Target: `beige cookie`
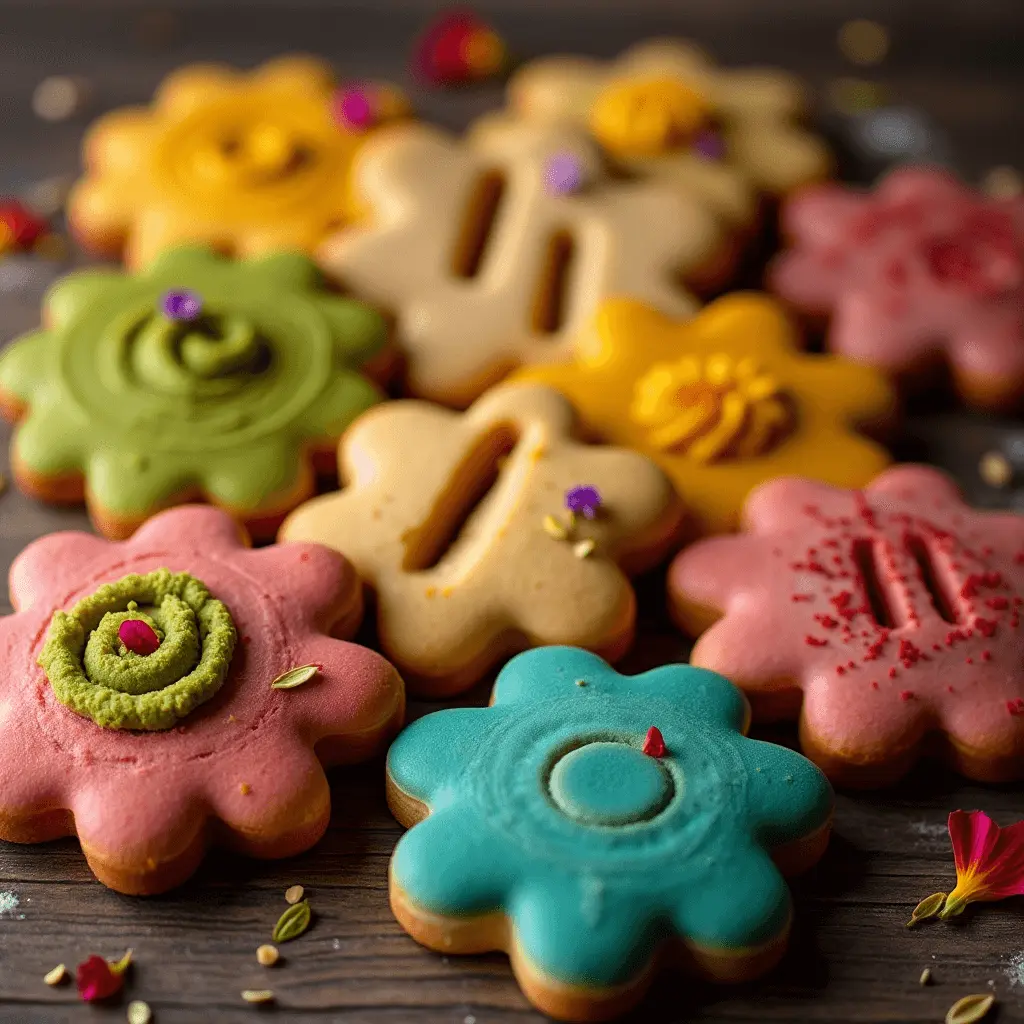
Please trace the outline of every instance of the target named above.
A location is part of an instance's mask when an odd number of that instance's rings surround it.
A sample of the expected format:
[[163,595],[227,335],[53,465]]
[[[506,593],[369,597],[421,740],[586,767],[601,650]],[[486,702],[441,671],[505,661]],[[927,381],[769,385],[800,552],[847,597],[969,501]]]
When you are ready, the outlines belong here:
[[[489,392],[463,414],[414,400],[389,403],[355,421],[338,450],[344,490],[309,501],[293,513],[281,528],[281,540],[317,540],[346,554],[377,598],[379,643],[420,693],[441,698],[467,688],[500,659],[530,646],[566,644],[590,649],[611,660],[625,654],[634,636],[636,600],[627,576],[655,565],[679,537],[684,512],[666,476],[649,459],[625,449],[581,444],[574,436],[574,414],[567,400],[553,390],[532,385],[506,385]],[[566,505],[580,508],[571,517]]]
[[510,79],[509,105],[523,118],[543,123],[573,123],[588,129],[610,158],[630,171],[690,187],[732,225],[741,226],[753,219],[757,193],[782,195],[829,174],[832,158],[823,142],[803,129],[800,123],[806,100],[798,79],[780,70],[756,68],[741,70],[720,69],[698,48],[677,40],[654,40],[635,46],[610,63],[582,57],[555,56],[532,61]]
[[391,310],[396,315],[398,339],[407,356],[408,383],[411,393],[462,408],[519,364],[559,362],[571,358],[571,340],[605,296],[632,295],[678,317],[693,314],[697,304],[678,282],[715,262],[726,240],[717,220],[704,206],[663,185],[609,179],[597,149],[583,132],[492,117],[479,123],[464,141],[420,124],[382,132],[363,151],[353,171],[358,203],[371,211],[369,224],[334,235],[320,250],[324,268],[359,296]]

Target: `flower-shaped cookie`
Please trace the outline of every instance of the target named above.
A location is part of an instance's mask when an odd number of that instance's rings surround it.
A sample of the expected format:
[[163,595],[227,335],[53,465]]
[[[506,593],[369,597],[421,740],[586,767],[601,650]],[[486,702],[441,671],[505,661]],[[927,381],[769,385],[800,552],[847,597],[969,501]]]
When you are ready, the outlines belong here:
[[805,100],[797,78],[774,69],[725,70],[717,68],[709,57],[688,43],[662,39],[638,45],[610,63],[582,57],[553,56],[531,62],[513,76],[509,85],[509,101],[516,112],[533,121],[572,123],[587,127],[609,157],[627,170],[682,185],[734,228],[747,226],[755,219],[758,193],[785,194],[803,184],[827,176],[832,161],[824,144],[798,126]]
[[[431,696],[444,696],[466,688],[502,657],[528,646],[568,643],[596,650],[612,660],[624,654],[633,639],[637,603],[626,573],[636,573],[658,562],[670,549],[682,526],[683,510],[666,476],[648,459],[626,450],[584,445],[575,440],[574,415],[567,401],[555,391],[540,387],[506,386],[489,391],[465,414],[414,401],[390,402],[355,422],[340,444],[339,463],[344,490],[309,501],[290,515],[281,529],[282,539],[318,541],[343,552],[376,595],[380,643],[413,685]],[[569,508],[575,521],[570,527],[564,509]]]
[[197,495],[222,506],[261,533],[272,532],[283,514],[314,491],[314,456],[332,461],[336,440],[354,417],[381,398],[375,386],[352,369],[380,350],[388,337],[384,320],[368,306],[323,292],[315,264],[300,254],[283,254],[240,262],[225,260],[202,248],[183,247],[168,252],[146,270],[133,275],[94,269],[67,276],[50,291],[43,311],[46,327],[15,342],[0,355],[0,408],[9,418],[21,420],[11,449],[14,473],[22,490],[50,501],[87,501],[94,523],[107,536],[124,537],[154,511]]
[[83,146],[87,173],[69,198],[68,215],[72,227],[85,246],[112,255],[123,253],[128,266],[148,265],[165,247],[196,240],[245,256],[283,249],[311,251],[323,236],[351,216],[348,173],[352,159],[374,122],[406,115],[408,108],[403,96],[391,87],[369,85],[364,89],[372,118],[351,118],[336,93],[331,68],[314,58],[292,57],[271,61],[253,72],[240,73],[219,65],[194,65],[177,70],[164,81],[151,108],[130,108],[107,114],[92,127]]
[[498,676],[491,707],[443,710],[416,721],[392,744],[387,763],[388,801],[399,822],[413,826],[396,847],[390,870],[390,903],[400,923],[418,942],[450,954],[506,949],[524,994],[546,1014],[572,1020],[605,1019],[640,999],[661,954],[676,955],[688,966],[720,982],[746,979],[771,967],[783,952],[792,910],[783,876],[813,865],[827,844],[832,802],[830,786],[810,762],[787,748],[744,738],[749,710],[741,694],[721,676],[684,665],[667,666],[632,677],[620,675],[594,655],[571,647],[522,653]]
[[[352,635],[361,616],[361,588],[355,573],[336,553],[314,545],[284,545],[249,551],[230,517],[213,508],[194,506],[169,511],[152,519],[127,543],[112,543],[78,531],[53,534],[34,542],[14,561],[9,588],[16,614],[0,620],[0,837],[13,842],[39,842],[76,834],[93,871],[106,885],[131,894],[154,893],[179,884],[196,869],[211,836],[227,847],[263,858],[289,856],[308,848],[323,834],[330,814],[330,795],[323,765],[362,761],[386,743],[402,721],[402,682],[386,660],[365,648],[330,637]],[[152,653],[138,655],[124,621],[149,624],[160,643]],[[315,677],[294,689],[277,689],[270,685],[290,668],[317,665]]]
[[1024,199],[991,199],[971,190],[944,171],[911,167],[891,172],[872,193],[862,194],[841,186],[818,187],[793,198],[783,210],[783,228],[794,247],[777,258],[769,277],[773,290],[799,309],[814,315],[830,315],[829,346],[837,352],[893,373],[908,373],[943,358],[950,365],[959,391],[971,402],[984,406],[1005,405],[1024,395]]
[[396,313],[398,341],[407,355],[409,388],[415,395],[462,407],[519,364],[566,360],[572,339],[604,296],[634,295],[675,316],[692,313],[697,303],[678,287],[678,276],[701,268],[719,256],[724,235],[702,205],[654,182],[623,182],[606,174],[596,149],[581,132],[490,117],[479,122],[464,141],[418,124],[379,135],[363,149],[352,173],[356,195],[372,212],[370,223],[340,232],[321,248],[322,263],[356,295]]
[[724,616],[697,640],[691,662],[725,673],[746,691],[758,716],[789,719],[799,713],[804,750],[834,779],[861,785],[883,784],[903,774],[924,750],[939,751],[967,776],[988,781],[1024,777],[1024,658],[1019,613],[1024,589],[1024,520],[1020,516],[976,512],[964,505],[950,479],[926,467],[895,467],[861,491],[838,490],[796,477],[768,483],[751,495],[744,512],[747,534],[704,541],[679,555],[670,572],[668,592],[681,626],[695,635],[719,614]]
[[884,450],[852,431],[853,424],[874,424],[889,416],[894,399],[882,373],[839,358],[807,355],[797,350],[794,331],[777,302],[755,294],[739,294],[717,300],[688,322],[677,323],[633,300],[609,300],[601,306],[589,330],[578,339],[575,364],[528,368],[517,377],[554,386],[570,399],[588,431],[608,442],[635,448],[657,461],[675,484],[702,533],[734,530],[744,498],[754,486],[777,475],[798,472],[843,486],[865,484],[890,461]]

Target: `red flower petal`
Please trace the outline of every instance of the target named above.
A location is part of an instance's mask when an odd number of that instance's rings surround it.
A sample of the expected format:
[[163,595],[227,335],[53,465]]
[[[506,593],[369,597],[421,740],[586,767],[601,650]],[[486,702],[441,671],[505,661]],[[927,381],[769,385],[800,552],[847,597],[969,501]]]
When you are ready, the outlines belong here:
[[1024,820],[1002,829],[986,814],[980,811],[950,813],[948,827],[953,846],[959,888],[963,887],[970,899],[990,901],[1024,893]]
[[84,1001],[90,1002],[107,998],[117,993],[123,985],[123,974],[115,974],[106,960],[98,955],[92,955],[76,967],[76,982],[80,998]]

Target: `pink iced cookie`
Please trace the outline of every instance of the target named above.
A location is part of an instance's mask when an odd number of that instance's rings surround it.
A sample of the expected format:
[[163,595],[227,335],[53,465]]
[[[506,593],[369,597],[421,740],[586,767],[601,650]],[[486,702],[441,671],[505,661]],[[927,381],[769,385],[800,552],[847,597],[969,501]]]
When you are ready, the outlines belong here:
[[903,376],[941,359],[949,363],[957,389],[967,401],[984,407],[1005,406],[1024,398],[1024,199],[996,199],[983,196],[940,169],[906,168],[889,173],[872,193],[861,193],[841,185],[812,186],[789,201],[782,211],[782,229],[793,247],[779,256],[768,273],[771,288],[807,314],[831,316],[827,343],[834,351]]
[[836,782],[855,785],[883,785],[903,775],[922,752],[940,753],[965,775],[989,782],[1024,777],[1024,639],[1020,625],[1024,569],[1024,516],[976,512],[963,503],[953,483],[936,469],[905,465],[885,471],[863,491],[836,489],[801,478],[784,478],[762,485],[747,499],[744,534],[703,541],[680,553],[670,569],[669,592],[673,613],[684,630],[699,636],[691,663],[725,674],[747,692],[757,718],[799,718],[803,749]]
[[[399,725],[405,708],[402,681],[386,660],[366,649],[331,637],[352,634],[361,617],[361,588],[345,559],[318,544],[287,544],[250,551],[229,516],[210,507],[184,506],[154,517],[126,543],[112,543],[84,533],[66,532],[44,537],[27,547],[11,568],[9,592],[17,613],[0,621],[0,839],[34,843],[76,833],[91,868],[102,882],[124,893],[149,894],[172,888],[196,870],[209,840],[257,857],[285,857],[306,849],[320,838],[328,823],[331,797],[322,765],[360,761],[385,746]],[[292,689],[272,688],[271,683],[291,668],[318,665],[314,678]]]

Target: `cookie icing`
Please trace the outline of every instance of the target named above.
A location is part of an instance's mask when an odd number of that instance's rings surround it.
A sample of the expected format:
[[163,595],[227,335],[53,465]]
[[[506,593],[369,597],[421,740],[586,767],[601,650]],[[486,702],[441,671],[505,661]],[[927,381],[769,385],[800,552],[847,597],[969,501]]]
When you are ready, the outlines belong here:
[[220,249],[247,256],[279,250],[311,251],[323,236],[356,213],[349,200],[349,170],[354,156],[377,125],[409,116],[408,100],[395,87],[368,82],[359,92],[368,112],[357,124],[343,114],[345,94],[337,95],[335,78],[327,63],[307,57],[284,57],[243,74],[219,65],[193,65],[178,69],[163,81],[151,106],[117,110],[102,117],[89,129],[82,152],[87,173],[68,197],[69,222],[86,246],[111,254],[123,253],[128,266],[148,266],[164,249],[186,242],[206,242]]
[[936,356],[947,360],[963,387],[994,392],[1024,388],[1024,200],[988,198],[967,187],[946,171],[914,167],[893,170],[868,194],[839,185],[817,187],[793,198],[782,211],[782,227],[792,247],[775,259],[769,278],[772,289],[794,305],[813,314],[830,314],[828,344],[833,350],[890,372],[906,372]]
[[[413,401],[388,402],[353,424],[338,450],[342,492],[318,497],[295,510],[281,527],[281,539],[323,542],[346,555],[375,594],[381,646],[415,686],[436,697],[466,689],[503,656],[533,645],[570,643],[619,658],[632,640],[637,604],[628,576],[656,563],[671,548],[685,513],[665,475],[648,458],[622,449],[580,443],[572,407],[561,394],[543,387],[503,385],[486,393],[464,414]],[[562,538],[546,533],[545,520],[564,522]],[[590,544],[586,558],[578,555],[578,544]]]
[[[774,847],[804,838],[828,826],[832,793],[822,774],[808,761],[786,748],[744,738],[748,709],[740,693],[720,675],[683,665],[666,666],[633,677],[619,675],[598,657],[578,649],[554,647],[518,655],[498,675],[491,707],[442,710],[414,722],[392,745],[386,764],[390,783],[430,812],[399,841],[391,864],[391,881],[416,906],[430,913],[466,918],[497,911],[509,918],[517,948],[536,970],[558,983],[603,988],[629,982],[646,970],[661,943],[675,938],[691,946],[730,950],[755,946],[779,937],[788,927],[790,904],[787,886],[768,855]],[[659,759],[641,753],[649,726],[661,729],[667,750]]]
[[619,180],[607,174],[594,144],[581,131],[561,126],[530,125],[497,115],[478,120],[461,141],[427,126],[409,126],[379,136],[363,150],[354,170],[354,189],[372,212],[367,222],[331,237],[320,250],[322,265],[354,294],[395,312],[397,339],[407,355],[409,388],[415,395],[463,407],[521,363],[562,361],[569,357],[572,340],[603,297],[633,294],[672,315],[692,313],[698,303],[677,282],[715,259],[725,239],[721,228],[699,202],[660,184]]
[[689,321],[675,322],[638,301],[614,298],[601,305],[588,328],[576,341],[574,362],[561,366],[527,367],[513,379],[554,386],[572,402],[588,433],[608,443],[628,446],[654,459],[670,478],[704,533],[734,530],[745,496],[764,480],[795,471],[842,485],[866,483],[890,461],[885,450],[855,432],[856,425],[882,422],[894,408],[894,393],[881,373],[848,360],[799,352],[796,332],[777,301],[755,293],[738,293],[713,301]]
[[[203,583],[190,575],[162,569],[142,576],[128,575],[79,600],[69,612],[55,611],[39,660],[60,703],[105,728],[149,730],[169,729],[217,692],[227,675],[236,641],[236,631],[228,609],[211,595]],[[159,642],[157,650],[144,656],[127,649],[119,635],[125,622],[139,619],[150,627]]]
[[[381,398],[380,392],[355,369],[384,346],[387,334],[384,320],[368,306],[325,293],[315,265],[300,254],[282,254],[251,261],[229,261],[202,247],[183,247],[165,253],[148,270],[133,275],[99,269],[73,273],[56,284],[45,299],[45,327],[14,342],[0,357],[0,393],[25,413],[14,439],[14,461],[32,475],[49,478],[77,472],[85,477],[90,501],[115,515],[142,516],[191,488],[241,515],[281,502],[304,486],[305,448],[330,446],[354,417]],[[193,320],[169,317],[164,307],[168,295],[186,289],[201,298],[202,308]]]
[[968,775],[981,779],[1016,778],[1024,774],[1024,669],[1019,614],[1024,597],[1024,521],[1017,515],[977,512],[966,506],[949,478],[927,467],[901,466],[886,471],[862,491],[836,489],[796,477],[767,483],[752,494],[744,510],[745,534],[707,540],[680,553],[669,572],[670,596],[683,626],[698,628],[709,613],[722,617],[696,641],[692,663],[727,674],[748,692],[756,712],[774,718],[800,716],[805,747],[836,776],[859,767],[888,782],[910,767],[927,742],[943,737],[955,764]]
[[662,39],[638,44],[611,61],[555,55],[529,62],[511,76],[508,87],[509,105],[519,116],[536,123],[572,125],[586,129],[613,163],[628,173],[683,187],[732,229],[748,229],[757,217],[759,193],[782,195],[829,174],[831,159],[825,144],[800,125],[806,101],[797,77],[769,68],[729,69],[718,67],[707,54],[683,40]]
[[[0,620],[4,670],[0,683],[0,838],[31,843],[76,833],[95,874],[108,885],[133,894],[161,891],[183,881],[197,866],[210,835],[236,849],[267,858],[293,855],[313,844],[328,825],[330,794],[322,766],[367,758],[393,735],[403,710],[403,689],[399,677],[380,655],[327,634],[350,635],[358,624],[362,588],[350,566],[338,554],[314,545],[280,545],[250,551],[231,517],[209,506],[185,506],[155,516],[126,543],[112,543],[86,533],[56,533],[31,543],[14,561],[9,579],[15,614]],[[98,615],[107,586],[127,579],[199,580],[230,613],[238,639],[225,680],[216,691],[171,728],[156,731],[103,727],[62,704],[39,662],[55,612],[85,603]],[[274,690],[270,683],[287,670],[306,663],[319,666],[316,678],[295,690]],[[182,582],[182,595],[193,601],[202,592],[194,582]],[[153,677],[125,674],[121,685],[149,684]]]

